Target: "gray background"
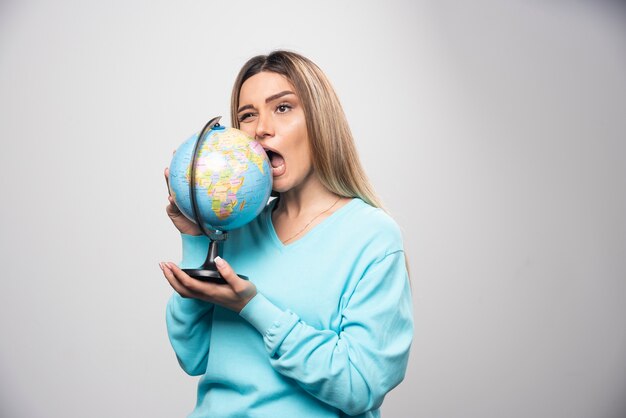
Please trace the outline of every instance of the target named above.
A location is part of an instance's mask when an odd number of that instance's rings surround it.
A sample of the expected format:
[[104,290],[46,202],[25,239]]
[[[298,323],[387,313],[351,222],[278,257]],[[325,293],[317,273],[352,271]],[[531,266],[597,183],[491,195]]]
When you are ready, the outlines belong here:
[[4,1],[0,2],[0,166],[1,173],[0,412],[1,417],[181,417],[193,408],[196,380],[180,371],[166,337],[163,309],[171,292],[156,263],[180,258],[179,238],[164,214],[166,199],[162,172],[173,149],[217,113],[228,119],[229,92],[237,70],[248,57],[277,48],[294,49],[312,58],[327,72],[342,99],[366,169],[392,215],[402,227],[412,270],[416,332],[407,379],[385,399],[384,417],[472,418],[497,417],[620,418],[626,416],[626,117],[626,15],[619,2],[545,1],[319,1],[306,4],[288,1]]

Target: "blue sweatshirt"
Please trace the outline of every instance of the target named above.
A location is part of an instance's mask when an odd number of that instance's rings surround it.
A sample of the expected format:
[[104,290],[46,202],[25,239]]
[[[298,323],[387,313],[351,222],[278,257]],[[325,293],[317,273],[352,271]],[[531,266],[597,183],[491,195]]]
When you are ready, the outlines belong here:
[[[284,246],[272,226],[271,213],[276,201],[271,202],[257,218],[245,226],[231,232],[223,248],[223,256],[238,274],[247,275],[256,286],[258,293],[239,314],[209,303],[193,299],[184,299],[175,293],[168,303],[166,317],[169,338],[182,368],[190,375],[201,375],[198,386],[197,405],[189,417],[232,418],[279,417],[320,418],[355,416],[364,418],[380,417],[379,408],[386,393],[401,382],[405,374],[413,332],[411,297],[401,236],[398,226],[384,211],[371,207],[359,199],[353,199],[295,242]],[[183,235],[183,268],[192,268],[202,264],[207,253],[208,238]]]

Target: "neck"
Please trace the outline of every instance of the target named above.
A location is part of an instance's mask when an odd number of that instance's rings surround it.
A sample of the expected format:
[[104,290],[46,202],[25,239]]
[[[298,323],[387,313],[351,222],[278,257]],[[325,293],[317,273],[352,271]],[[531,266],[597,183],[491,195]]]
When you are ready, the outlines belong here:
[[297,187],[282,193],[281,192],[276,211],[289,218],[293,219],[302,216],[308,216],[312,213],[316,213],[326,208],[340,197],[324,187],[316,177],[300,187]]

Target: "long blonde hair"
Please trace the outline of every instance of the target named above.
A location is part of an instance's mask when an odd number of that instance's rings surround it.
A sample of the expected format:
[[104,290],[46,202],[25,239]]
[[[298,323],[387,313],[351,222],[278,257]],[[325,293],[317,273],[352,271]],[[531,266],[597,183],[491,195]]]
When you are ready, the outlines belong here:
[[341,104],[329,80],[318,66],[306,57],[290,51],[278,50],[266,55],[256,56],[247,61],[239,72],[233,87],[231,99],[231,122],[234,128],[239,128],[238,112],[241,86],[249,78],[263,71],[272,72],[282,75],[292,84],[303,106],[311,152],[313,166],[322,184],[333,193],[346,197],[358,197],[372,206],[382,208],[381,201],[375,193],[361,165],[350,129]]

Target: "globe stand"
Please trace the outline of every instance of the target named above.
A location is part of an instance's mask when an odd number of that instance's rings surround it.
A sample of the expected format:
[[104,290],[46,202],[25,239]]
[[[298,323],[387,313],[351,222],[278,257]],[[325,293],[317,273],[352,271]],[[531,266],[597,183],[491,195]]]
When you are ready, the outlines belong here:
[[[221,254],[220,243],[226,240],[228,234],[215,233],[217,234],[209,234],[210,243],[206,260],[200,268],[192,269],[183,269],[183,271],[193,278],[204,281],[220,284],[226,284],[226,282],[219,272],[215,263],[215,258]],[[238,275],[241,279],[248,280],[248,277],[243,275]]]
[[[219,272],[215,263],[215,258],[221,254],[220,243],[227,239],[227,234],[217,230],[212,233],[206,229],[200,216],[200,212],[197,205],[195,190],[195,174],[196,162],[200,145],[207,133],[216,128],[220,128],[219,122],[221,115],[212,119],[204,126],[195,143],[192,156],[189,186],[193,215],[194,220],[199,227],[203,234],[210,238],[210,243],[207,256],[202,266],[198,268],[190,269],[183,269],[183,271],[191,277],[198,280],[220,284],[225,284],[227,283]],[[237,275],[241,278],[247,280],[247,276]]]

